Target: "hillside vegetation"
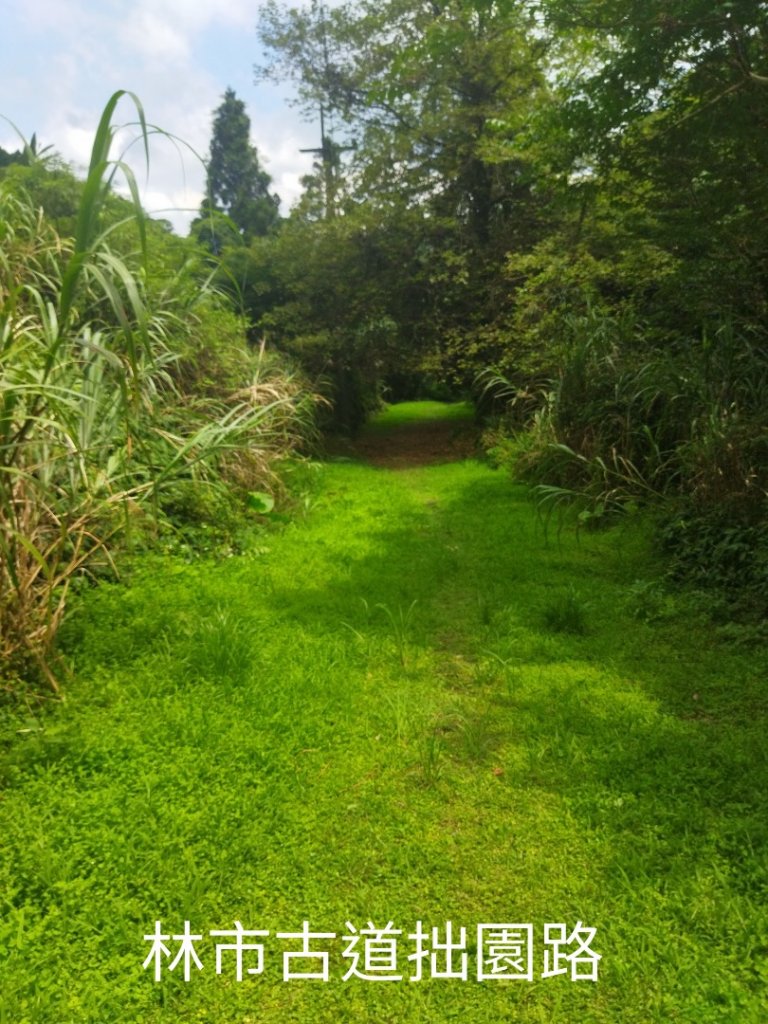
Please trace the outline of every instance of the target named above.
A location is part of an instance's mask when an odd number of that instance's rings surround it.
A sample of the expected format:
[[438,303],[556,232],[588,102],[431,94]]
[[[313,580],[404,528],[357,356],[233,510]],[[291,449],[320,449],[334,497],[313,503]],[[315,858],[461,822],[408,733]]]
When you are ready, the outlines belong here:
[[[768,639],[768,8],[757,0],[372,0],[294,7],[270,0],[260,9],[258,82],[289,83],[309,117],[322,112],[318,158],[293,209],[283,211],[253,138],[244,102],[227,87],[213,116],[205,196],[185,238],[143,212],[134,172],[116,153],[118,113],[129,108],[137,129],[129,150],[150,160],[152,135],[138,97],[120,90],[106,102],[84,178],[33,139],[0,161],[0,1024],[170,1024],[367,1021],[556,1024],[760,1024],[768,1018],[766,643]],[[329,981],[287,976],[305,927],[327,955]]]

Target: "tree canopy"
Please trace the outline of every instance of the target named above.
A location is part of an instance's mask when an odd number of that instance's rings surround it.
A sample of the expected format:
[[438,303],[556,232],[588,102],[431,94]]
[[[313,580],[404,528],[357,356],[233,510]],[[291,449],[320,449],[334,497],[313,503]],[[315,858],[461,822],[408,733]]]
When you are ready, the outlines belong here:
[[[331,378],[347,426],[382,396],[397,398],[438,387],[487,392],[495,379],[512,422],[531,431],[517,469],[549,486],[549,497],[592,493],[592,514],[662,493],[688,502],[674,529],[727,506],[732,517],[753,524],[766,515],[768,383],[768,4],[751,0],[470,0],[386,0],[289,8],[272,0],[263,7],[259,31],[267,55],[257,70],[258,78],[290,79],[307,114],[323,109],[340,141],[357,143],[334,170],[344,179],[336,222],[317,217],[317,180],[261,262],[272,267],[273,288],[260,322],[271,338]],[[717,536],[708,519],[697,535]]]
[[250,120],[245,111],[245,105],[229,87],[221,104],[214,113],[213,128],[207,172],[206,195],[201,212],[203,217],[213,210],[226,215],[245,239],[267,234],[275,225],[278,219],[279,196],[270,192],[271,178],[261,165],[256,147],[250,142]]

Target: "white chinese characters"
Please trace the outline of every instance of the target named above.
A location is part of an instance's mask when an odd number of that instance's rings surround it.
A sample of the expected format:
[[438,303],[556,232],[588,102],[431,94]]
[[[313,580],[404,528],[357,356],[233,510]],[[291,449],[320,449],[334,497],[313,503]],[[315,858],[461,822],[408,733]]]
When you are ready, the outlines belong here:
[[[539,947],[533,924],[513,923],[478,924],[475,945],[470,951],[466,927],[455,927],[450,920],[439,926],[426,927],[420,919],[411,933],[397,927],[391,919],[382,927],[369,920],[364,928],[346,920],[346,932],[339,936],[336,932],[311,930],[309,921],[303,921],[301,931],[274,933],[275,963],[281,962],[283,982],[339,980],[346,983],[354,979],[371,982],[435,979],[468,981],[470,957],[474,957],[477,982],[526,982],[566,975],[572,981],[597,981],[601,955],[592,948],[597,930],[578,921],[572,929],[563,923],[544,923]],[[190,981],[193,971],[203,971],[210,944],[185,921],[183,931],[173,934],[163,930],[162,922],[156,920],[154,932],[143,936],[151,947],[143,963],[144,970],[152,970],[155,982],[161,982],[164,971],[172,972],[181,967],[185,983]],[[214,943],[215,975],[227,974],[240,983],[247,977],[263,976],[269,959],[264,942],[272,933],[265,929],[246,929],[236,919],[233,929],[215,929],[208,932],[209,939],[230,940]]]

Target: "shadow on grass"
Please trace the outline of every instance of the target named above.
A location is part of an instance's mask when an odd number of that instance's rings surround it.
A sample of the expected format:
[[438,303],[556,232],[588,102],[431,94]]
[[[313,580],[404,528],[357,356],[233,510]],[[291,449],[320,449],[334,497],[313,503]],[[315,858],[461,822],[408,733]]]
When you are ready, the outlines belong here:
[[[11,807],[18,913],[66,898],[75,922],[103,903],[102,875],[120,925],[137,945],[152,915],[176,914],[222,924],[237,913],[277,930],[296,914],[343,922],[345,913],[417,917],[520,911],[535,920],[580,920],[600,926],[607,982],[595,987],[505,989],[434,986],[434,1017],[418,1016],[408,984],[374,1019],[565,1020],[612,1022],[758,1020],[738,1007],[739,989],[755,994],[754,964],[766,926],[759,919],[766,886],[766,763],[764,674],[755,657],[718,649],[701,624],[681,617],[653,627],[630,616],[625,597],[649,561],[637,531],[545,539],[522,489],[470,462],[393,474],[353,465],[329,468],[327,494],[306,522],[259,543],[273,550],[256,558],[157,570],[137,579],[133,591],[106,587],[69,635],[82,664],[83,693],[27,742],[14,735],[6,809]],[[302,1020],[342,1020],[340,988],[326,986],[326,1010],[308,1009]],[[287,1019],[292,989],[275,984],[263,1019]],[[371,1019],[371,986],[361,987],[359,1019]],[[60,930],[57,956],[78,948],[67,928]],[[19,986],[35,984],[23,961]],[[125,984],[124,999],[150,998]],[[210,1020],[227,1017],[215,998]],[[755,935],[750,954],[743,953],[744,934]],[[162,1020],[183,1019],[171,1006]]]
[[[433,675],[436,692],[442,687],[447,710],[437,715],[436,728],[449,752],[467,761],[508,758],[507,776],[518,784],[542,788],[563,797],[584,826],[607,833],[616,851],[614,868],[659,886],[694,866],[696,849],[725,860],[734,887],[757,893],[758,880],[767,881],[764,856],[742,856],[754,843],[765,851],[768,780],[768,748],[764,728],[766,701],[764,652],[747,655],[717,645],[703,623],[683,616],[655,626],[636,620],[627,609],[631,585],[648,567],[648,550],[635,531],[616,529],[609,533],[545,539],[523,491],[500,476],[469,468],[443,467],[429,471],[445,477],[430,496],[427,484],[408,510],[367,523],[370,550],[361,555],[345,547],[343,521],[325,578],[275,584],[270,598],[278,612],[319,636],[345,626],[377,654],[389,651],[393,661],[406,650],[404,673]],[[563,603],[578,605],[579,630],[561,629],[549,613]],[[419,474],[401,484],[420,492]],[[457,694],[466,699],[459,713],[450,709]]]

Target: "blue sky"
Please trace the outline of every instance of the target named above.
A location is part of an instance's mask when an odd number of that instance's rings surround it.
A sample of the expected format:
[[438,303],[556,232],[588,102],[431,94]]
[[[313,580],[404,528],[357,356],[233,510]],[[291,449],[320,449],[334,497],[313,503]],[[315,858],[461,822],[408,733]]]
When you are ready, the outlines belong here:
[[[229,85],[245,103],[252,125],[252,137],[286,212],[300,192],[299,178],[311,168],[311,157],[298,149],[318,144],[319,127],[302,121],[299,111],[287,105],[288,89],[254,84],[252,67],[260,55],[256,31],[259,0],[3,0],[3,24],[0,39],[0,114],[12,121],[27,138],[36,131],[40,145],[50,145],[78,170],[87,164],[93,133],[104,104],[117,88],[134,91],[142,102],[147,120],[184,140],[200,155],[207,155],[213,112]],[[188,151],[182,156],[167,140],[155,140],[148,182],[138,146],[129,158],[144,189],[144,203],[149,211],[199,207],[205,170]],[[5,121],[0,121],[0,147],[16,149],[19,139]],[[192,214],[164,212],[182,232]],[[134,121],[132,106],[124,100],[117,121]]]

